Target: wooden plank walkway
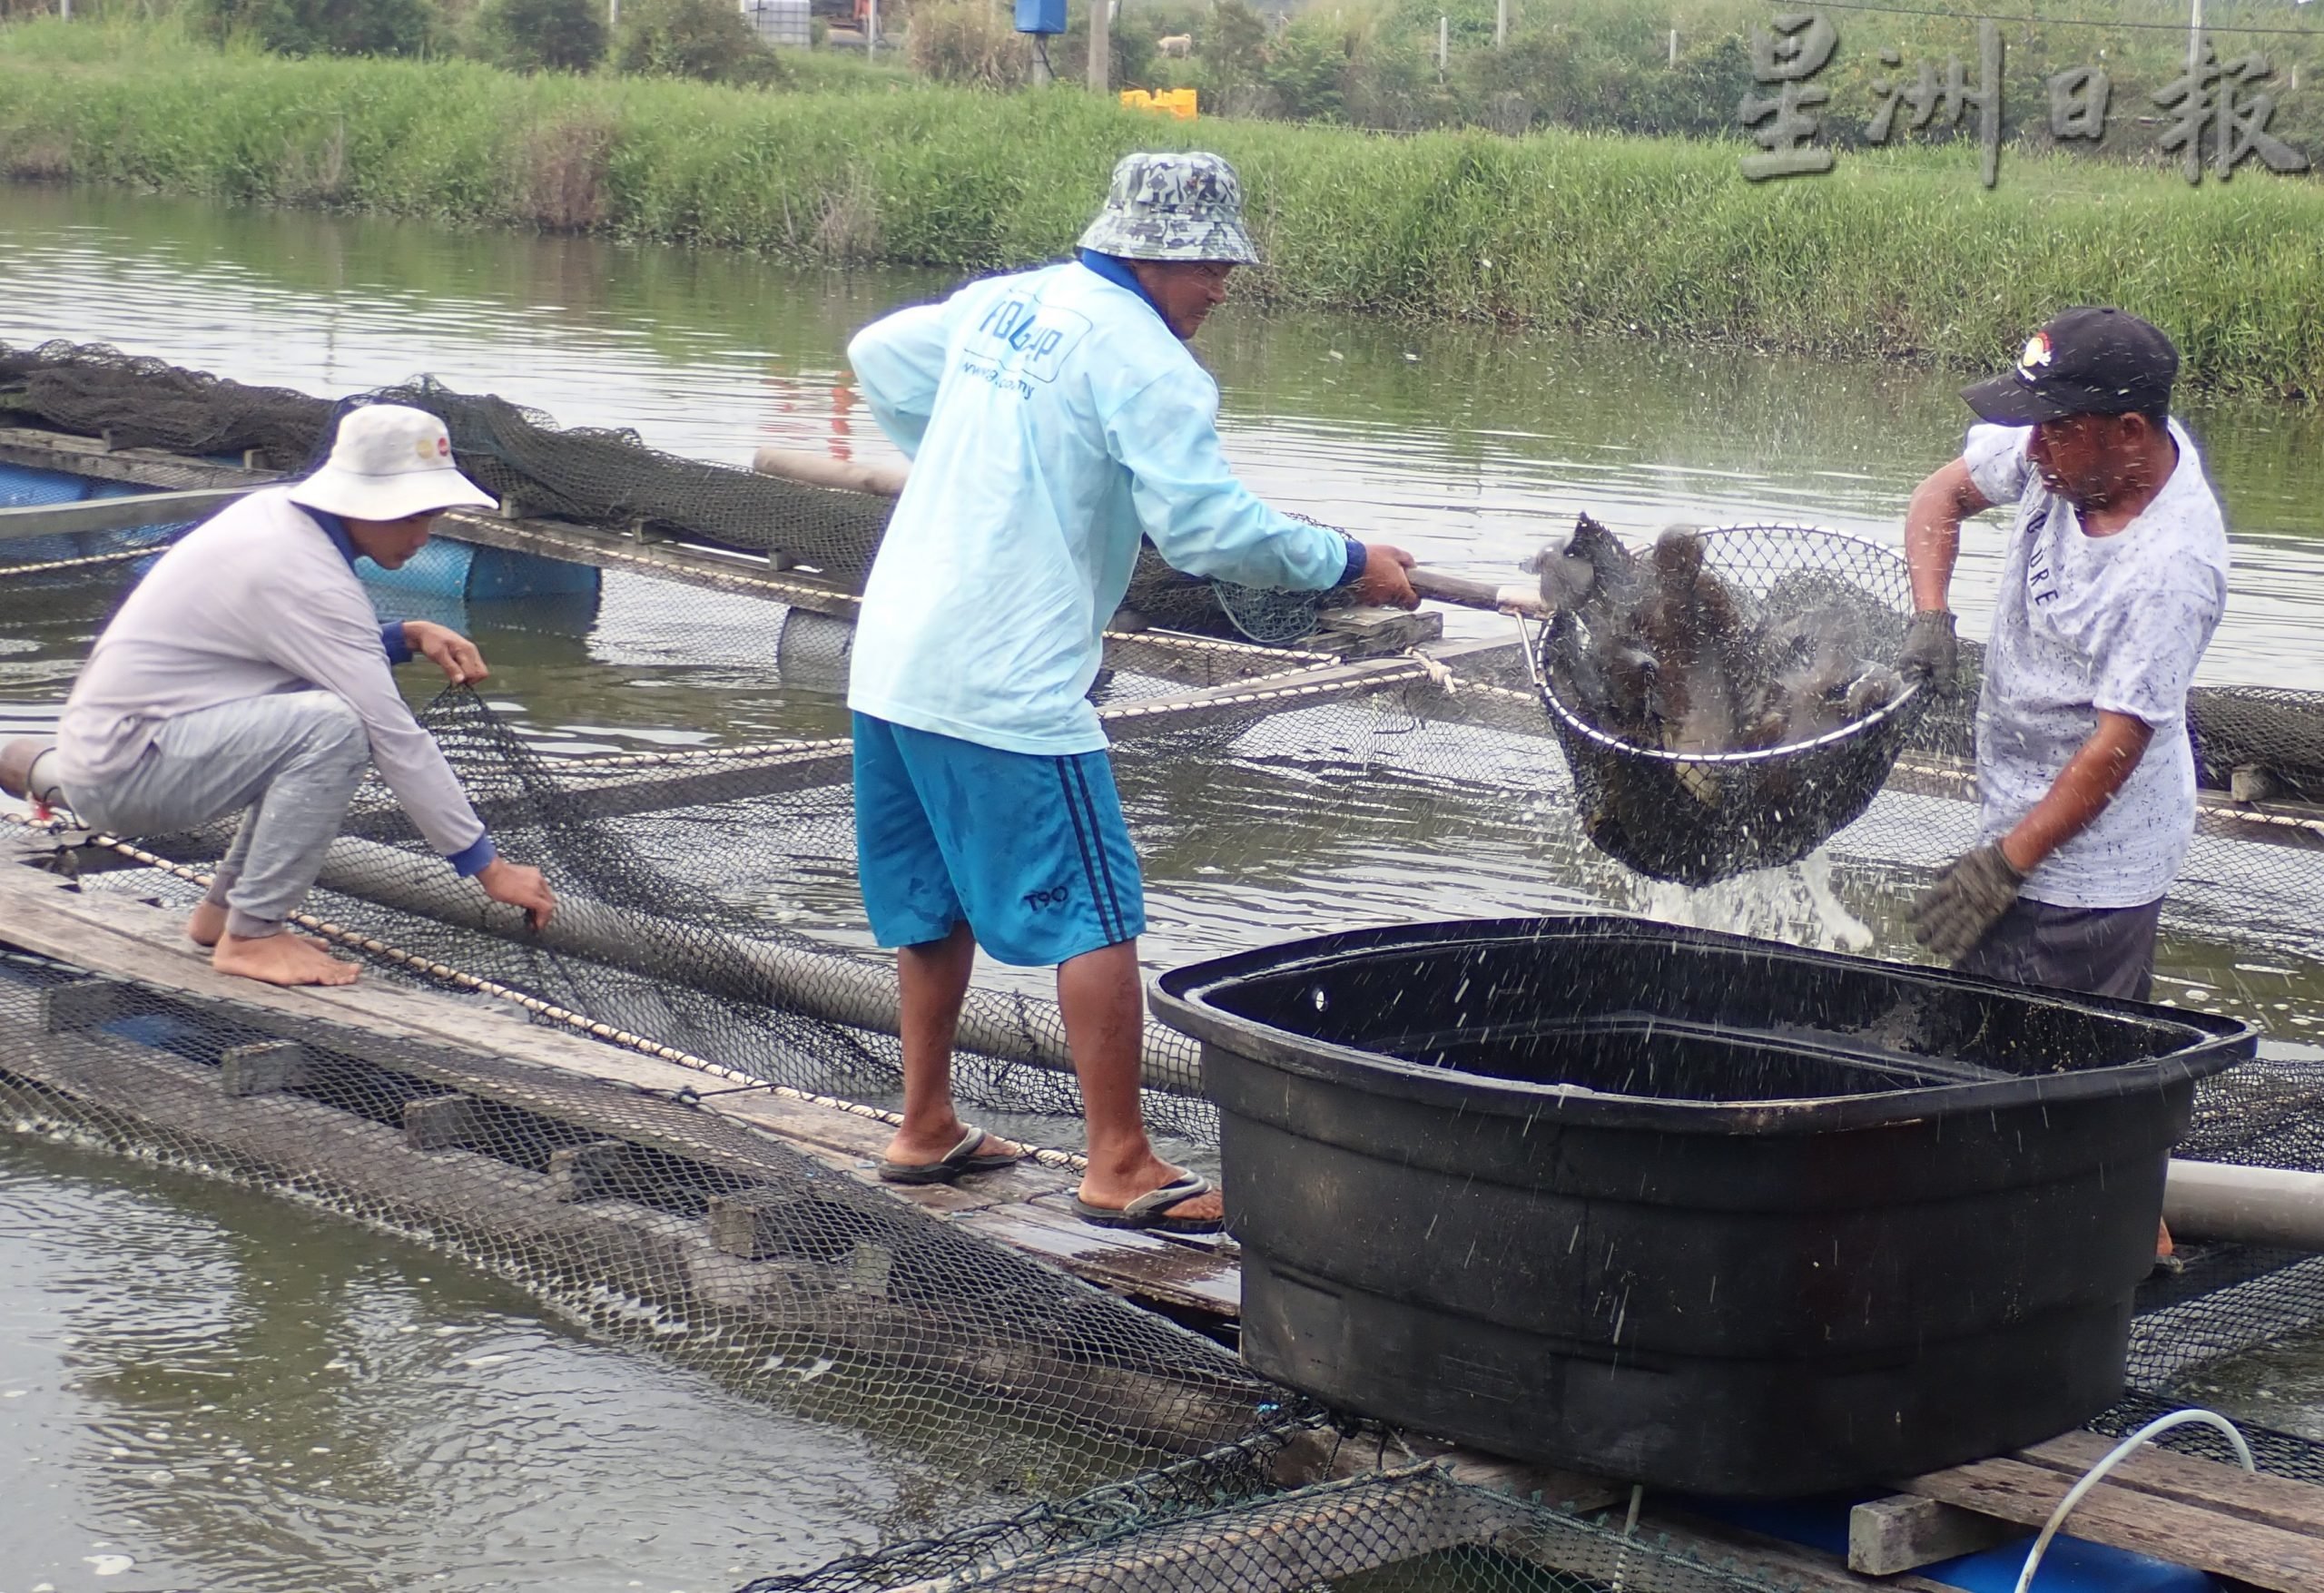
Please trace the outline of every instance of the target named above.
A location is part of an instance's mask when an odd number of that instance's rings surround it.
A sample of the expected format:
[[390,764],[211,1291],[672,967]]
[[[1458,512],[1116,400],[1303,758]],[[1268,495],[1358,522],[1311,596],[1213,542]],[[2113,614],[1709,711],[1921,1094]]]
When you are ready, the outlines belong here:
[[[0,854],[0,941],[96,974],[209,1001],[231,1002],[249,1025],[299,1040],[320,1025],[349,1026],[448,1053],[525,1063],[576,1078],[670,1094],[731,1087],[733,1081],[497,1011],[483,998],[441,995],[389,982],[373,973],[351,988],[285,989],[216,974],[202,952],[182,938],[181,915],[115,894],[77,891],[54,874],[20,865],[27,851],[19,843]],[[1070,1211],[1076,1175],[1032,1163],[950,1186],[906,1187],[880,1183],[875,1164],[892,1129],[881,1118],[756,1091],[706,1097],[700,1109],[741,1124],[898,1201],[944,1215],[995,1240],[1115,1292],[1180,1313],[1229,1324],[1239,1315],[1239,1272],[1229,1244],[1092,1228]]]

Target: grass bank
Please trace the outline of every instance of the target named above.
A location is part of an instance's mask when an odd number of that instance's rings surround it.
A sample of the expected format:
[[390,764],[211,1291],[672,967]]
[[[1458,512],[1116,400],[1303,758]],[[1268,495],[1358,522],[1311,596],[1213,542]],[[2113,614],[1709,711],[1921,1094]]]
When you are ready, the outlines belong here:
[[1136,146],[1200,141],[1239,164],[1270,263],[1247,290],[1280,301],[1979,367],[2013,354],[2026,329],[2063,303],[2111,300],[2140,310],[2174,333],[2195,380],[2221,390],[2324,397],[2324,186],[2250,174],[2226,186],[2061,157],[2006,156],[1998,190],[1977,185],[1973,148],[1846,153],[1833,175],[1753,186],[1738,174],[1738,144],[1571,133],[1368,135],[1340,128],[1210,120],[1189,125],[1138,116],[1066,89],[1004,97],[891,82],[774,94],[657,80],[511,75],[473,64],[274,59],[43,25],[0,29],[0,172],[20,178],[123,183],[228,200],[345,207],[453,221],[584,230],[760,250],[805,262],[924,263],[972,270],[1052,257],[1070,245],[1118,154]]

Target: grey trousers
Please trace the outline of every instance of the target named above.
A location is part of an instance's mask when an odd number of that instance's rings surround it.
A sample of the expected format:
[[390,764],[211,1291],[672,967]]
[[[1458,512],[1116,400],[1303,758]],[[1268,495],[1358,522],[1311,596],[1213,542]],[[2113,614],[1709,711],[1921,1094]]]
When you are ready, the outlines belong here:
[[247,699],[165,720],[139,762],[123,775],[91,785],[66,784],[65,793],[78,819],[92,827],[135,837],[198,828],[236,811],[244,815],[228,853],[217,868],[208,900],[227,910],[227,933],[252,939],[278,934],[310,889],[370,762],[368,737],[354,710],[332,693],[310,690]]
[[2150,999],[2162,899],[2142,906],[2119,909],[2076,909],[2020,899],[1955,968],[1960,971],[2013,983],[2140,1000]]

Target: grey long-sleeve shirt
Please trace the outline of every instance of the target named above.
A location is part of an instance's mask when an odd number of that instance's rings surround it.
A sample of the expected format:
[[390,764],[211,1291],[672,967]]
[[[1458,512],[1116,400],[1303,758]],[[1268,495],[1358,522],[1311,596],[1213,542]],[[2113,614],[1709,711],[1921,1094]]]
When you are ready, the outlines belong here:
[[395,685],[390,664],[409,656],[395,626],[384,634],[353,565],[355,552],[334,518],[292,503],[286,487],[246,497],[182,538],[154,565],[102,634],[70,694],[59,723],[59,763],[65,782],[98,785],[135,765],[162,722],[184,713],[279,692],[320,688],[340,697],[358,713],[367,732],[372,761],[421,834],[463,874],[473,873],[493,860],[492,843],[433,738],[418,723]]

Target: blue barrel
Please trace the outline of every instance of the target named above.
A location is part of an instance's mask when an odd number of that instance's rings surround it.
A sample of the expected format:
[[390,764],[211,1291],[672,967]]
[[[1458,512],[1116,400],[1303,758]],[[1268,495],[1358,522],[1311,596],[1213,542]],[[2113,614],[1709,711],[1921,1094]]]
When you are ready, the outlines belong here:
[[595,566],[436,536],[399,569],[389,571],[367,560],[359,563],[358,570],[367,583],[380,589],[472,602],[545,597],[595,597],[600,590],[602,572]]
[[[56,506],[93,499],[131,496],[147,490],[129,483],[89,478],[75,475],[0,463],[0,508]],[[10,564],[39,563],[87,556],[153,541],[156,533],[150,528],[128,532],[76,533],[0,542],[0,569]]]

